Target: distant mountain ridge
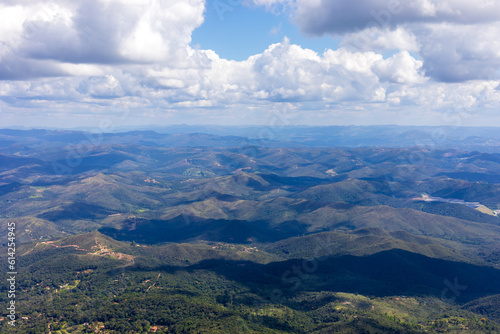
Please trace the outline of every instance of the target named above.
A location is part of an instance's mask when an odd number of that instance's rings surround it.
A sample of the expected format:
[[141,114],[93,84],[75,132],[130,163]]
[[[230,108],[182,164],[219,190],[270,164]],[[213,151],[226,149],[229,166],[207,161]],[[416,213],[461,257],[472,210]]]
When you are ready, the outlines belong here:
[[179,147],[240,147],[254,145],[264,147],[339,147],[420,147],[430,149],[450,148],[491,153],[500,153],[500,132],[498,128],[492,127],[444,126],[405,126],[387,125],[363,126],[206,126],[176,125],[164,127],[160,126],[141,127],[136,130],[126,130],[110,133],[96,132],[94,128],[89,132],[77,130],[46,130],[36,129],[30,130],[0,129],[0,144],[5,147],[15,143],[31,144],[42,141],[49,142],[53,145],[72,144],[91,142],[101,144],[128,144]]

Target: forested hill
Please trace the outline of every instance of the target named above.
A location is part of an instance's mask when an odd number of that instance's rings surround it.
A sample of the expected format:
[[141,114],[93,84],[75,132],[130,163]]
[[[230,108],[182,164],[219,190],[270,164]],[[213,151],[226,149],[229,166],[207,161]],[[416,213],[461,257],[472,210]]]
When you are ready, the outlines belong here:
[[[348,147],[319,144],[324,134],[318,133],[316,143],[308,142],[314,136],[305,132],[303,139],[286,141],[250,139],[244,136],[196,133],[167,134],[151,131],[101,134],[71,131],[29,130],[1,130],[0,135],[0,237],[5,250],[0,256],[7,260],[8,223],[15,223],[19,326],[8,330],[14,333],[145,333],[155,331],[159,333],[436,333],[500,333],[498,306],[500,269],[500,154],[448,147],[412,145]],[[1,286],[0,302],[7,303],[7,286]],[[0,322],[0,331],[7,331],[7,322]]]

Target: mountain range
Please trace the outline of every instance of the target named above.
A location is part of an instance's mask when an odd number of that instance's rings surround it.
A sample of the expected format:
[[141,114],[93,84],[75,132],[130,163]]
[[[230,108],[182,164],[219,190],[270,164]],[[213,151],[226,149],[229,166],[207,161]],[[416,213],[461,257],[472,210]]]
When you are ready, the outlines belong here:
[[[247,135],[251,128],[200,128],[198,133],[189,133],[190,127],[171,129],[117,133],[95,133],[65,130],[0,130],[0,236],[6,250],[9,222],[16,222],[20,313],[25,318],[13,333],[39,333],[48,328],[54,333],[105,333],[159,332],[168,333],[340,333],[462,333],[492,333],[500,331],[500,216],[500,154],[495,130],[445,128],[438,145],[422,145],[437,128],[371,127],[280,128],[280,134],[262,141]],[[2,287],[2,302],[6,301],[6,287]],[[6,322],[0,322],[1,330],[7,330]]]

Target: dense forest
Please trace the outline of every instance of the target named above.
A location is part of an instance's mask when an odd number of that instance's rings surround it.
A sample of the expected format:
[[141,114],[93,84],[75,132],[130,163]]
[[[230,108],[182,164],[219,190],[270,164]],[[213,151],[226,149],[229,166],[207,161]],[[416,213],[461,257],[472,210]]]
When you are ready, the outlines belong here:
[[[198,134],[167,135],[150,132],[137,132],[103,135],[100,141],[88,146],[88,133],[43,131],[30,138],[30,133],[2,131],[0,137],[0,234],[3,251],[0,256],[7,267],[9,237],[15,236],[16,280],[16,327],[10,325],[8,316],[0,320],[1,333],[384,333],[500,333],[500,219],[497,215],[500,208],[500,154],[475,151],[416,147],[307,147],[297,142],[237,145],[240,138]],[[0,292],[2,306],[10,302],[9,285],[2,285]],[[168,145],[176,140],[183,145]]]

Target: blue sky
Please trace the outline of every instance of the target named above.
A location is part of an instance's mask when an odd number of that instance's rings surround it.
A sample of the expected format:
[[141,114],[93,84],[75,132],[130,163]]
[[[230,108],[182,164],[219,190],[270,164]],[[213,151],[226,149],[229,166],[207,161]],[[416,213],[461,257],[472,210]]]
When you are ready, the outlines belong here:
[[189,124],[254,125],[368,125],[375,124],[500,126],[500,2],[485,0],[470,2],[459,0],[333,0],[98,0],[76,1],[42,0],[0,0],[0,124],[4,127],[81,127],[106,131],[126,126]]
[[223,58],[241,61],[246,59],[250,56],[261,53],[271,44],[282,42],[285,37],[289,38],[291,42],[316,51],[322,53],[327,49],[338,49],[339,38],[329,36],[307,36],[300,31],[298,27],[290,22],[289,13],[285,12],[271,12],[260,6],[250,5],[244,5],[242,1],[230,0],[226,1],[218,0],[209,0],[206,4],[205,21],[199,28],[195,29],[192,35],[192,45],[204,49],[212,49]]

